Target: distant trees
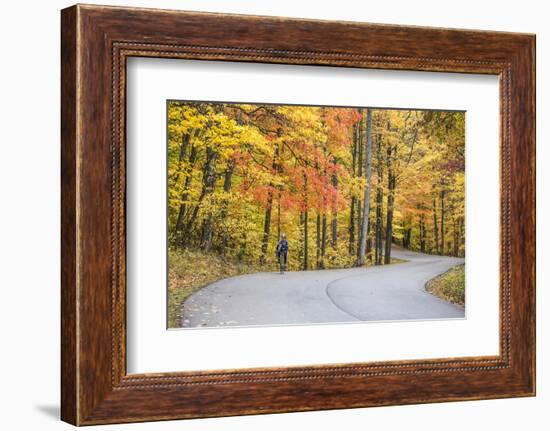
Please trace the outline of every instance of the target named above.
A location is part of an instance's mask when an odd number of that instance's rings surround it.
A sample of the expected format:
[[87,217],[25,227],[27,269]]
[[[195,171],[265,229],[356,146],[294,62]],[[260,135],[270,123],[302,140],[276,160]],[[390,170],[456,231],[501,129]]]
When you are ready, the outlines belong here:
[[391,244],[395,243],[412,250],[439,254],[464,255],[464,114],[457,112],[369,109],[183,102],[170,102],[168,112],[168,228],[171,247],[194,248],[243,260],[267,263],[273,260],[273,250],[282,232],[286,232],[290,245],[292,268],[303,269],[391,263]]

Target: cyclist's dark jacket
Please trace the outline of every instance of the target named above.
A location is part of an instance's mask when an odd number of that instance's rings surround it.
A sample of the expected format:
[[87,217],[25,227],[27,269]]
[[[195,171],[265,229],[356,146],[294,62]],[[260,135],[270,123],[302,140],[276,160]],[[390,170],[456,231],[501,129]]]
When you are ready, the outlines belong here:
[[288,243],[286,239],[281,239],[277,245],[276,249],[276,253],[278,254],[281,253],[287,254],[288,252]]

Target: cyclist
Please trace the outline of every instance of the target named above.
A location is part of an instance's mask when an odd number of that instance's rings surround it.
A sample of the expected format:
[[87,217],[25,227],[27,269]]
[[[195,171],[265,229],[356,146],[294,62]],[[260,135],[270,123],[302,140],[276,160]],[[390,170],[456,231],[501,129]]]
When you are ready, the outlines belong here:
[[282,275],[286,267],[288,256],[288,242],[286,238],[286,234],[282,232],[282,236],[276,247],[276,254],[280,267],[280,271]]

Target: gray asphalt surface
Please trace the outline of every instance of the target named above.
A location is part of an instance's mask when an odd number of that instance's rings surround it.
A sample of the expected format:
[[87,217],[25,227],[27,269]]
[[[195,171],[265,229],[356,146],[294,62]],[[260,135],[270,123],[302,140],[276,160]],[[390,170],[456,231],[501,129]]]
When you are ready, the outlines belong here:
[[279,273],[259,273],[228,278],[212,283],[193,294],[182,305],[183,327],[206,327],[274,325],[422,319],[465,318],[464,309],[443,300],[425,291],[424,286],[427,281],[457,265],[464,263],[464,259],[422,254],[394,247],[391,256],[408,262],[382,266],[329,270],[319,270]]

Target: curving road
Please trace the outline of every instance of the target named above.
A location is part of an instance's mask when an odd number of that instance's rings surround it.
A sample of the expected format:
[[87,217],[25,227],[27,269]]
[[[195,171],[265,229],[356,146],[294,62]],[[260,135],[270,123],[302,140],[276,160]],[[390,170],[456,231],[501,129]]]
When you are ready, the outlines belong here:
[[425,291],[424,286],[427,281],[455,266],[464,263],[464,259],[422,254],[394,247],[391,256],[408,262],[384,266],[328,270],[320,270],[280,273],[258,273],[227,278],[208,285],[190,296],[182,305],[183,327],[206,327],[298,324],[392,320],[421,319],[465,318],[464,309],[440,299]]

